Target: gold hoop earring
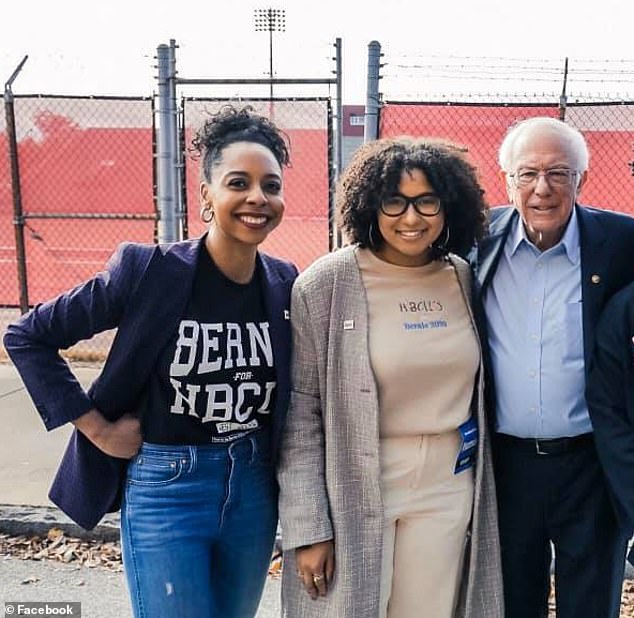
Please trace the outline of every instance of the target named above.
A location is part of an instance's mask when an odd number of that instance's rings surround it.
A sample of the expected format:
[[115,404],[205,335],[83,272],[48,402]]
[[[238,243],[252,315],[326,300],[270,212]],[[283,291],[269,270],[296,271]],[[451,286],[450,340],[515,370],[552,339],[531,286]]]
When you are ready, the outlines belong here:
[[210,205],[206,204],[205,206],[201,207],[200,212],[200,217],[204,224],[209,224],[214,218],[214,212]]
[[437,239],[434,243],[432,243],[431,247],[439,251],[444,252],[448,251],[448,245],[450,238],[450,232],[449,225],[446,225],[444,230],[445,234],[445,238],[441,240]]

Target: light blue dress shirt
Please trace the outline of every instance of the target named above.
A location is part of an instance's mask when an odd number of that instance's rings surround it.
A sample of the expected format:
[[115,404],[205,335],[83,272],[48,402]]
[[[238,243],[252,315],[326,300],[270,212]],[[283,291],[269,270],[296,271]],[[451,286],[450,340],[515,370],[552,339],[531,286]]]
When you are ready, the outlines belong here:
[[585,381],[579,229],[574,210],[560,243],[541,253],[527,238],[522,221],[518,216],[508,236],[494,276],[484,299],[489,327],[489,338],[496,393],[496,429],[500,432],[524,438],[553,438],[578,435],[592,430],[584,395]]

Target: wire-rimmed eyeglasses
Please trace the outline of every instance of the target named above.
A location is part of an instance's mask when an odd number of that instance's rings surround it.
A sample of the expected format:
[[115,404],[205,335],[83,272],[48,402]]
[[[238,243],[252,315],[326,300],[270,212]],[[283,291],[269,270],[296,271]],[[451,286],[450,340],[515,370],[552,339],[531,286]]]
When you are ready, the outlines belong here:
[[544,176],[547,183],[552,187],[569,187],[579,172],[568,168],[555,168],[544,170],[539,170],[527,168],[523,168],[514,173],[507,174],[512,180],[516,187],[521,187],[523,188],[532,186],[536,184],[540,176]]
[[403,215],[411,204],[417,213],[426,217],[430,217],[438,215],[441,209],[441,201],[439,197],[433,194],[427,193],[412,197],[408,197],[398,193],[382,198],[380,205],[380,209],[383,214],[389,217],[397,217]]

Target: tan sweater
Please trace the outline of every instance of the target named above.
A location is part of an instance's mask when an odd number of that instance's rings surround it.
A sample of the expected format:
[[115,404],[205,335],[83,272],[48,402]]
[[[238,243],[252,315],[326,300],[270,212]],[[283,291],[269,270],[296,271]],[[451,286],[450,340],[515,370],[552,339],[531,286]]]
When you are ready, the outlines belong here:
[[475,377],[479,364],[479,348],[469,318],[464,298],[453,267],[449,262],[436,261],[421,267],[401,267],[383,261],[366,249],[361,249],[357,255],[368,302],[369,343],[370,359],[379,392],[380,437],[392,437],[440,433],[455,429],[469,417]]

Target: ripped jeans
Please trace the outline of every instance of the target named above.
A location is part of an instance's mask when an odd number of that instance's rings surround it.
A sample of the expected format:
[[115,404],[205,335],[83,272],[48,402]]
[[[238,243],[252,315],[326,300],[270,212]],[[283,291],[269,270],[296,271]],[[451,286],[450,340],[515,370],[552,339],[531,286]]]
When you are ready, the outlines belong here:
[[268,571],[277,525],[277,488],[268,439],[259,433],[242,438],[231,444],[216,446],[180,446],[145,444],[129,464],[121,515],[121,536],[123,560],[135,618],[251,618],[255,616]]

